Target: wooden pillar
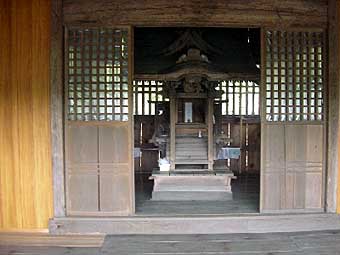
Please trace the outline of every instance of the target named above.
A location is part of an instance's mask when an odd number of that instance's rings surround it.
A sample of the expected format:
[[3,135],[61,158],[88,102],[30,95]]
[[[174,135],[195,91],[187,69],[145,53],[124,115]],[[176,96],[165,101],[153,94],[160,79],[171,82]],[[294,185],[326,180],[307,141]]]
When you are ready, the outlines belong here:
[[50,64],[51,102],[51,129],[52,157],[53,185],[54,217],[62,217],[66,215],[66,211],[64,181],[64,135],[63,131],[64,127],[63,116],[63,112],[64,102],[63,97],[64,93],[63,74],[63,36],[62,13],[62,0],[53,0],[51,8],[51,41]]
[[[335,46],[336,44],[336,66],[335,73],[336,81],[338,89],[339,91],[340,85],[340,38],[340,1],[338,1],[340,0],[336,1],[335,12],[335,22],[337,31],[333,31],[335,32],[335,37],[336,41]],[[340,214],[340,163],[339,165],[340,152],[339,147],[340,149],[340,136],[338,133],[338,168],[337,189],[337,213]],[[340,108],[340,104],[338,100],[338,107],[339,108]],[[340,115],[340,109],[339,109],[338,114]],[[338,117],[339,122],[340,121],[340,117]],[[340,133],[340,130],[337,131]],[[340,94],[339,96],[338,98],[339,100]]]
[[176,141],[176,132],[177,112],[177,101],[175,97],[170,97],[170,169],[173,170],[175,169],[176,151],[176,145],[175,147]]
[[208,164],[208,168],[209,170],[213,170],[214,153],[213,148],[214,139],[213,138],[213,115],[214,99],[209,97],[208,100],[208,114],[207,118],[208,134],[208,159],[209,163]]
[[339,196],[337,197],[337,189],[339,195],[338,181],[338,158],[339,148],[338,150],[339,142],[339,101],[340,97],[339,84],[339,27],[339,1],[335,0],[329,0],[328,17],[329,22],[328,33],[328,69],[328,114],[327,118],[328,122],[328,136],[327,165],[326,188],[327,186],[326,195],[326,212],[334,212],[339,211]]

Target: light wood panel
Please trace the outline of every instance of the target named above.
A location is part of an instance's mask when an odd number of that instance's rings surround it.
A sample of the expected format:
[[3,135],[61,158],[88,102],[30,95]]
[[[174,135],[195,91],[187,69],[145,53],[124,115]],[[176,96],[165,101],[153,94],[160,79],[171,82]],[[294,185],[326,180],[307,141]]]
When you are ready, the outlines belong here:
[[0,90],[0,158],[0,229],[24,229],[47,228],[48,220],[52,215],[52,185],[50,151],[50,113],[49,68],[50,28],[50,2],[41,0],[22,0],[8,1],[0,2],[1,18],[1,36],[0,49],[1,53],[0,68],[1,85]]
[[131,177],[132,171],[129,164],[131,157],[131,146],[129,142],[131,138],[127,122],[121,123],[90,123],[83,124],[70,121],[67,129],[66,167],[67,213],[74,216],[85,215],[107,216],[110,215],[127,215],[132,213],[132,192]]
[[79,24],[84,23],[88,25],[115,25],[119,24],[126,25],[163,26],[175,25],[178,26],[223,26],[227,25],[244,26],[279,25],[302,26],[300,25],[323,27],[327,26],[327,0],[321,0],[310,1],[306,0],[291,0],[279,1],[257,0],[248,1],[230,0],[226,1],[216,0],[209,1],[201,0],[173,1],[159,0],[155,1],[93,0],[64,0],[64,21],[68,24]]
[[263,167],[261,170],[263,190],[260,192],[263,197],[262,212],[288,211],[323,211],[323,160],[324,156],[323,129],[323,125],[315,125],[273,124],[267,124],[263,130],[264,142],[264,158]]

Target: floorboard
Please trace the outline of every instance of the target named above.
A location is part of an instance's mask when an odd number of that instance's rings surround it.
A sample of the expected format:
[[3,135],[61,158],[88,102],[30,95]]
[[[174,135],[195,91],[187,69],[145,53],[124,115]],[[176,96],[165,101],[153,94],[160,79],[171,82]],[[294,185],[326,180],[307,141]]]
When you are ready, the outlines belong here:
[[340,231],[318,231],[316,232],[273,233],[261,234],[235,234],[213,235],[137,235],[115,236],[106,236],[105,240],[102,247],[92,248],[33,247],[13,246],[0,246],[0,254],[26,255],[30,254],[41,255],[105,255],[182,255],[219,255],[226,254],[230,255],[261,254],[274,255],[278,254],[291,255],[295,254],[300,255],[323,254],[327,255],[340,254]]

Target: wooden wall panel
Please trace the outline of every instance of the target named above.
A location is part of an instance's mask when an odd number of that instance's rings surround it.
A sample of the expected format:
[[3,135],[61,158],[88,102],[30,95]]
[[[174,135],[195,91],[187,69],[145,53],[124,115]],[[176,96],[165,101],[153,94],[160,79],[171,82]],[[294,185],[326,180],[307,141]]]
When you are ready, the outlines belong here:
[[287,0],[283,1],[263,0],[229,0],[227,1],[215,0],[208,1],[204,0],[169,1],[165,0],[151,0],[132,1],[118,0],[114,1],[110,0],[64,0],[64,21],[68,24],[77,24],[81,23],[101,25],[106,24],[112,24],[152,26],[167,26],[171,25],[180,26],[221,26],[225,25],[246,26],[253,26],[286,24],[293,26],[305,25],[318,27],[327,25],[327,0]]
[[129,127],[127,122],[98,122],[94,123],[84,122],[73,122],[68,122],[66,156],[66,182],[67,214],[70,216],[102,216],[125,215],[131,214],[132,196],[133,190],[130,185],[132,172],[129,164],[131,157],[131,146],[129,143]]
[[52,215],[52,185],[50,151],[50,105],[49,76],[50,32],[50,1],[38,0],[5,0],[0,2],[1,18],[1,36],[0,49],[1,53],[0,68],[0,147],[0,229],[24,229],[47,228],[48,220]]
[[284,177],[285,165],[285,159],[284,155],[285,147],[285,137],[284,126],[276,125],[267,125],[263,130],[262,136],[264,137],[263,142],[264,154],[262,158],[264,159],[263,166],[261,170],[261,183],[262,209],[273,210],[277,210],[281,208],[284,201],[283,202],[281,198],[281,194],[283,189],[282,185]]
[[307,212],[323,210],[323,168],[324,150],[323,135],[324,129],[322,125],[305,125],[301,124],[297,125],[291,124],[267,124],[263,130],[264,142],[263,168],[261,169],[262,181],[262,212],[303,211]]

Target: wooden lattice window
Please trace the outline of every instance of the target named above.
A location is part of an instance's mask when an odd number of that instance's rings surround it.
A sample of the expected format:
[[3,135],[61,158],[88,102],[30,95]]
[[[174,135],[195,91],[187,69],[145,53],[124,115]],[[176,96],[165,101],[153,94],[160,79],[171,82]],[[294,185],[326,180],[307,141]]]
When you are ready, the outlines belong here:
[[67,34],[66,61],[66,76],[68,83],[68,120],[95,121],[128,121],[128,90],[129,86],[128,55],[128,30],[122,29],[70,29]]
[[266,87],[266,121],[321,121],[324,117],[324,106],[323,102],[324,94],[324,72],[323,68],[324,58],[324,38],[322,32],[295,32],[273,31],[268,31],[265,33],[266,53],[265,65]]
[[259,104],[260,92],[259,85],[252,81],[238,80],[221,81],[216,89],[223,91],[221,98],[217,99],[221,104],[222,110],[222,115],[234,115],[238,116],[241,115],[246,116],[250,116],[259,115]]
[[133,82],[134,86],[134,115],[156,115],[156,103],[165,101],[162,94],[163,86],[163,81],[145,80],[136,80]]

